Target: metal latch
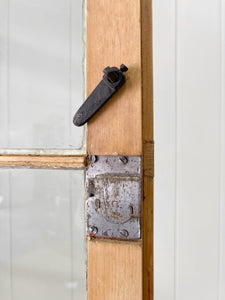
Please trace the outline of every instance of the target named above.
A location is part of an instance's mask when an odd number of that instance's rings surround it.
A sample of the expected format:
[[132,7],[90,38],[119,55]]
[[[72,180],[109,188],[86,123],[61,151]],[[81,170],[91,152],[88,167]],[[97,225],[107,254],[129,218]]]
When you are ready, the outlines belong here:
[[125,82],[126,79],[123,73],[129,69],[124,65],[122,64],[119,69],[116,67],[108,67],[103,70],[104,74],[103,78],[98,85],[89,96],[76,113],[73,119],[74,125],[79,126],[83,125],[90,120],[91,117],[110,99],[121,87]]
[[86,184],[87,200],[86,204],[87,218],[87,235],[105,238],[125,239],[126,240],[141,239],[141,213],[142,193],[141,164],[141,157],[137,156],[92,156],[88,158],[90,162],[86,174]]

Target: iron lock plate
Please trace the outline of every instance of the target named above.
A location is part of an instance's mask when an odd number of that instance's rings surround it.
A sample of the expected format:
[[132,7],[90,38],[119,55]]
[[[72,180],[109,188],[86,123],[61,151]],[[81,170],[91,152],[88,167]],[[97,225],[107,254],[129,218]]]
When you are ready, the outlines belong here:
[[121,156],[92,156],[86,174],[86,187],[87,199],[86,203],[87,219],[87,234],[91,236],[119,239],[132,240],[141,238],[141,213],[142,187],[141,164],[141,157],[137,156],[131,156],[127,157]]

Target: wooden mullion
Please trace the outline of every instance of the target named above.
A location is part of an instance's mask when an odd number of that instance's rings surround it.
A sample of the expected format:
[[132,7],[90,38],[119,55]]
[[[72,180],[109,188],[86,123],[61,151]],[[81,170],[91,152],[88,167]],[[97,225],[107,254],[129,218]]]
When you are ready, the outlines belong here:
[[65,169],[69,168],[70,169],[80,169],[85,168],[86,164],[86,156],[82,155],[68,156],[44,155],[0,155],[0,167],[31,167],[36,168]]

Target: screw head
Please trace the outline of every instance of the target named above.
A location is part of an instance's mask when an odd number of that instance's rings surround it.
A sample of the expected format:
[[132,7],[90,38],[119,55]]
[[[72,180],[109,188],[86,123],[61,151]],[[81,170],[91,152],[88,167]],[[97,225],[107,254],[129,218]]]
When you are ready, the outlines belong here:
[[93,155],[89,155],[88,158],[88,162],[93,163],[95,163],[97,160],[97,156]]
[[127,164],[128,160],[129,159],[125,156],[120,156],[119,158],[120,162],[124,163],[122,164]]
[[129,232],[126,230],[124,229],[120,231],[120,235],[124,238],[127,238],[129,236]]
[[98,228],[94,226],[89,226],[88,231],[88,233],[91,233],[95,235],[98,233]]
[[122,72],[127,72],[128,70],[128,68],[123,64],[121,64],[120,69]]

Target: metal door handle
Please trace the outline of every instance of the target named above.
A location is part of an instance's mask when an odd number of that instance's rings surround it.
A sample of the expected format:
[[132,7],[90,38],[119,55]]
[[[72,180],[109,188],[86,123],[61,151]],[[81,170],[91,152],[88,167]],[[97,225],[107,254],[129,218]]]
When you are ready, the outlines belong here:
[[97,86],[82,105],[78,110],[75,115],[73,119],[73,123],[77,126],[81,126],[88,122],[93,115],[116,93],[125,82],[126,79],[123,73],[129,69],[124,65],[122,64],[119,69],[116,67],[106,67],[103,71],[103,78]]

